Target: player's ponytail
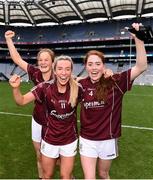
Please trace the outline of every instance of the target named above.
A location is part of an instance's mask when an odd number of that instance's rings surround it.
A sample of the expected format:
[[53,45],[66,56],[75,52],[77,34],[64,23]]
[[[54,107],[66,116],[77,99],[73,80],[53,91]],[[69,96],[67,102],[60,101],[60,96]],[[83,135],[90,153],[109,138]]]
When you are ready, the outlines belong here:
[[70,87],[70,94],[69,103],[71,103],[71,106],[74,107],[76,105],[78,96],[78,91],[79,87],[78,89],[78,84],[76,80],[75,81],[73,77],[72,79],[72,75],[69,81]]

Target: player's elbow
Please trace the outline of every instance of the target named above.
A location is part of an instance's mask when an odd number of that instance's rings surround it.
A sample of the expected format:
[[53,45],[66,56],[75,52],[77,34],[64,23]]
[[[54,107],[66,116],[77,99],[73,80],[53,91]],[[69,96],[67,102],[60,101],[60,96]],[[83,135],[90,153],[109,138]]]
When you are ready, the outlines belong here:
[[147,62],[141,69],[141,71],[142,73],[147,70],[148,67]]
[[136,68],[137,70],[140,74],[147,70],[148,66],[147,64],[147,60],[146,59],[146,63],[141,64],[137,63],[139,64],[136,64]]
[[19,106],[24,106],[25,104],[23,99],[15,99],[16,104]]

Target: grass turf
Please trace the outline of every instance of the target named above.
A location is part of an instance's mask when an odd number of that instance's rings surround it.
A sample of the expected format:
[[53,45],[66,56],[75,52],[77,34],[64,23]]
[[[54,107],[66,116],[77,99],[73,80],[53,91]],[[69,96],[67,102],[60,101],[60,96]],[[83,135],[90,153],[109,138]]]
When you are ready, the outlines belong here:
[[[0,179],[33,179],[38,178],[36,166],[36,160],[34,150],[32,145],[31,136],[31,116],[33,107],[32,103],[23,107],[17,106],[13,100],[11,88],[7,82],[0,82],[0,92],[1,96],[0,101],[0,112],[12,113],[14,114],[6,114],[0,113]],[[153,130],[138,129],[132,128],[128,128],[122,127],[122,136],[119,141],[119,157],[113,161],[110,173],[112,179],[153,179],[153,156]],[[142,127],[153,128],[153,121],[152,123],[153,115],[153,87],[145,86],[134,86],[132,90],[125,95],[123,103],[122,124],[125,125]],[[78,179],[82,179],[83,175],[80,163],[79,155],[77,155],[75,163],[74,176]],[[23,93],[27,92],[32,86],[32,84],[22,83],[21,89]],[[59,178],[59,173],[58,167],[55,174],[55,178]],[[20,114],[25,114],[30,116],[23,116]],[[78,115],[79,113],[79,107],[78,109]]]

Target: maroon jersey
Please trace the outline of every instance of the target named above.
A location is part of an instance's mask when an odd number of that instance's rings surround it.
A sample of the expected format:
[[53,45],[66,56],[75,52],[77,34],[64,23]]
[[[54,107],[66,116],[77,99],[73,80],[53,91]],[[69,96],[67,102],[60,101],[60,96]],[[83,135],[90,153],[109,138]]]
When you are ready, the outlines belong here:
[[80,135],[84,138],[92,140],[103,140],[120,137],[121,133],[121,120],[122,102],[123,96],[127,90],[130,90],[132,86],[132,82],[130,80],[131,69],[127,71],[123,72],[120,75],[120,79],[116,83],[114,87],[110,90],[108,94],[107,100],[106,102],[102,101],[99,102],[95,97],[95,92],[96,84],[97,83],[93,84],[88,76],[86,79],[81,79],[80,83],[82,86],[84,90],[82,97],[83,98],[81,102],[81,113],[80,117],[81,125]]
[[[36,99],[34,108],[33,112],[33,116],[36,122],[40,124],[41,125],[45,125],[46,123],[46,118],[44,109],[43,104],[39,102]],[[28,64],[28,68],[27,68],[29,79],[35,84],[33,85],[38,85],[39,83],[44,82],[44,80],[42,76],[42,71],[41,73],[40,69],[35,66]],[[52,76],[49,78],[52,79]]]
[[77,131],[77,122],[76,111],[76,107],[72,108],[70,102],[69,104],[70,89],[69,85],[67,85],[67,89],[65,93],[59,93],[58,90],[57,85],[55,80],[50,80],[52,81],[45,82],[40,84],[34,88],[33,88],[32,92],[36,98],[41,104],[43,101],[46,107],[47,121],[47,126],[43,126],[43,130],[42,135],[43,140],[49,143],[49,144],[58,145],[63,145],[71,143],[75,140],[76,140],[78,136]]

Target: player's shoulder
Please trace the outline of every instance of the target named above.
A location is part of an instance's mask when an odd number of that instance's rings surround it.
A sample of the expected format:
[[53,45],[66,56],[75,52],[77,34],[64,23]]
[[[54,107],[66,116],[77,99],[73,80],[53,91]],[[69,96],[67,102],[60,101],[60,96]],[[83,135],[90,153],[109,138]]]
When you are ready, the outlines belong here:
[[50,84],[51,85],[55,83],[55,79],[52,79],[48,81],[45,81],[46,84]]
[[52,87],[55,83],[55,79],[50,79],[52,80],[46,81],[43,82],[43,86],[47,89],[48,87]]
[[87,82],[88,82],[89,78],[90,77],[81,77],[80,79],[80,76],[78,82],[81,84]]

